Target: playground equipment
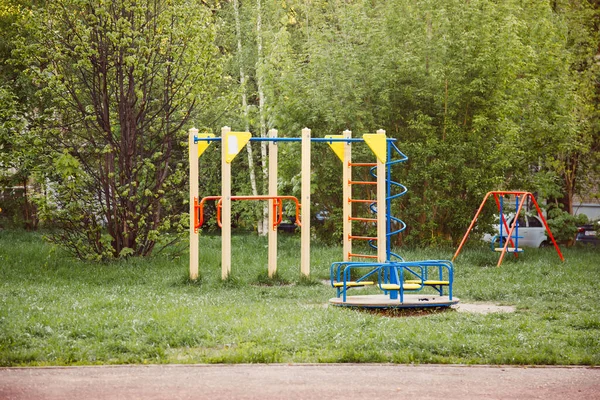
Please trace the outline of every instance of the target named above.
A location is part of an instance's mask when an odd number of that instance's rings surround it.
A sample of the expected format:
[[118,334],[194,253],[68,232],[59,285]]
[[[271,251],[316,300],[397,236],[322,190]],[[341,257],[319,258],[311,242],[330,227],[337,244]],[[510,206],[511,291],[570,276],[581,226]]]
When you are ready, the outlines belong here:
[[[339,143],[336,153],[344,164],[343,185],[344,210],[343,215],[344,261],[331,263],[330,272],[331,285],[336,289],[336,298],[329,299],[332,305],[368,308],[400,308],[445,307],[458,303],[459,299],[453,297],[453,265],[451,261],[439,260],[406,261],[399,255],[391,251],[391,237],[403,231],[407,226],[401,219],[391,215],[392,200],[399,198],[407,192],[407,188],[400,183],[392,180],[392,167],[409,159],[397,147],[394,139],[386,138],[384,130],[375,134],[367,134],[362,137],[376,156],[376,163],[353,162],[351,155],[351,142]],[[357,236],[352,233],[352,222],[369,223],[377,226],[377,237]],[[377,195],[375,200],[354,197],[353,188],[360,186],[376,184]],[[376,251],[376,255],[355,253],[352,249],[353,241],[366,241]],[[352,178],[352,169],[368,167],[374,181],[357,181]],[[384,294],[347,296],[351,289],[374,286],[380,289]],[[363,205],[376,218],[360,217],[354,207]],[[436,295],[424,294],[423,289],[432,288]],[[373,259],[373,261],[353,261],[360,258]],[[351,132],[345,131],[343,137],[348,138]]]
[[[557,244],[538,204],[532,193],[521,191],[492,191],[487,193],[483,200],[452,259],[453,262],[458,256],[476,222],[488,199],[493,196],[499,212],[499,241],[500,247],[493,247],[493,250],[501,253],[497,265],[500,266],[506,253],[512,253],[517,257],[518,253],[523,252],[523,249],[518,247],[519,233],[519,216],[525,203],[529,201],[534,205],[538,215],[542,222],[561,260],[565,260]],[[515,208],[516,212],[510,228],[504,215],[504,196],[515,196]],[[506,240],[504,240],[504,231],[507,231]]]
[[[360,307],[412,307],[447,306],[457,303],[458,299],[452,297],[453,273],[452,261],[432,260],[408,262],[392,251],[390,238],[407,228],[402,220],[390,214],[392,200],[406,193],[406,186],[391,180],[391,167],[408,159],[395,145],[395,139],[387,138],[383,129],[374,134],[364,134],[362,138],[352,138],[350,131],[344,131],[342,135],[330,135],[323,138],[311,138],[311,129],[303,128],[301,138],[278,138],[276,130],[271,130],[267,138],[255,138],[248,132],[232,132],[229,127],[223,127],[220,139],[211,134],[201,134],[195,129],[189,130],[190,190],[190,279],[198,279],[198,229],[204,221],[203,208],[206,201],[217,201],[217,221],[222,230],[222,279],[227,278],[231,272],[231,200],[265,200],[269,202],[268,262],[268,276],[273,276],[277,268],[277,226],[282,220],[282,201],[293,201],[296,205],[296,223],[301,227],[301,273],[308,276],[310,271],[310,142],[326,142],[344,163],[343,174],[343,238],[344,261],[332,263],[330,272],[331,284],[336,290],[338,296],[330,300],[333,305]],[[231,196],[231,162],[248,141],[267,141],[269,145],[269,172],[268,195],[258,196]],[[277,195],[277,145],[282,142],[302,142],[301,183],[301,199]],[[221,145],[222,192],[220,196],[207,196],[200,200],[198,196],[198,158],[213,141],[219,141]],[[351,163],[351,143],[366,143],[376,156],[376,163]],[[376,224],[377,236],[352,235],[352,222]],[[352,198],[352,187],[376,185],[376,199]],[[347,296],[348,290],[365,286],[378,287],[384,294],[361,296]],[[352,168],[369,167],[373,181],[352,180]],[[363,240],[376,250],[376,254],[353,253],[352,242]],[[353,205],[365,205],[375,217],[362,217],[353,212]],[[433,288],[437,295],[413,294],[427,287]],[[367,262],[353,260],[358,258],[376,260]],[[400,157],[392,160],[392,154]],[[449,295],[444,296],[445,287]],[[358,278],[353,280],[353,276],[359,274]],[[398,192],[391,195],[393,189]]]
[[[268,259],[268,274],[273,277],[277,268],[277,227],[282,221],[283,211],[282,202],[286,200],[296,202],[296,221],[301,227],[301,272],[308,276],[310,272],[310,152],[311,133],[309,128],[303,129],[301,138],[277,138],[278,130],[270,130],[267,138],[252,138],[250,132],[232,132],[229,127],[222,127],[220,139],[212,134],[198,134],[198,130],[193,128],[189,130],[190,194],[190,279],[194,280],[198,278],[198,230],[204,222],[204,204],[208,201],[217,201],[217,216],[218,224],[221,228],[222,254],[222,279],[226,279],[231,272],[231,202],[237,200],[260,200],[269,202]],[[269,165],[268,195],[254,196],[231,196],[231,163],[248,141],[268,141]],[[302,141],[302,160],[301,197],[304,208],[298,199],[292,196],[277,196],[277,144],[285,141]],[[198,186],[199,172],[198,159],[213,141],[221,142],[221,171],[222,187],[220,196],[207,196],[199,201]]]

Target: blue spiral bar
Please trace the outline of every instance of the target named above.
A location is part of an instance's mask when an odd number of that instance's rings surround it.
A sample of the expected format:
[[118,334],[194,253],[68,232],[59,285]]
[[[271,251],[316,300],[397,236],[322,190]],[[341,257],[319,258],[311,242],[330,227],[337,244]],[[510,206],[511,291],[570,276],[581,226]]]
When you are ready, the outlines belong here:
[[[405,260],[401,256],[391,251],[391,242],[390,237],[400,233],[406,229],[406,223],[399,218],[391,215],[391,201],[400,197],[407,193],[408,189],[400,183],[392,180],[391,175],[391,166],[404,162],[409,159],[405,154],[401,152],[393,141],[388,141],[386,168],[386,191],[387,195],[386,200],[386,257],[387,261],[391,261],[393,257],[401,261]],[[376,201],[369,206],[372,213],[377,214]],[[375,166],[369,170],[372,177],[377,178]],[[392,221],[400,225],[400,228],[392,231]],[[400,188],[399,192],[392,194],[392,188]],[[372,248],[377,249],[377,245],[369,241],[369,244]],[[393,154],[397,154],[401,157],[392,161]]]

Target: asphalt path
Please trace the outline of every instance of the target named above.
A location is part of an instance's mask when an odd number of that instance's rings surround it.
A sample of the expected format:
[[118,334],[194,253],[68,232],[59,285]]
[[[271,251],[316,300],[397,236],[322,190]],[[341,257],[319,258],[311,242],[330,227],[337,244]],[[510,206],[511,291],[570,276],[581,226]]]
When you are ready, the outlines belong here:
[[153,365],[69,367],[0,368],[0,400],[40,399],[85,400],[108,399],[209,399],[213,400],[228,399],[268,400],[273,399],[342,399],[346,400],[365,399],[507,399],[542,399],[547,400],[600,399],[600,368],[576,367],[524,367],[358,364],[298,364],[245,365]]

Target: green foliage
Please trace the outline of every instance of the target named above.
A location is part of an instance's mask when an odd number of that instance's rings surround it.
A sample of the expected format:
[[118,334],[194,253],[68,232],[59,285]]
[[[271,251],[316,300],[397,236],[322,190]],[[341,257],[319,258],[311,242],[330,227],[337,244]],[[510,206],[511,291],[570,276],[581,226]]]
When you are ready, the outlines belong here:
[[[22,73],[26,66],[11,58],[17,43],[18,25],[28,16],[24,5],[32,2],[25,0],[8,0],[0,3],[0,30],[3,34],[0,38],[0,189],[3,197],[0,206],[4,211],[0,215],[4,225],[9,224],[34,230],[38,224],[36,209],[30,198],[39,187],[33,183],[31,178],[40,158],[31,150],[36,144],[36,137],[27,131],[41,119],[39,110],[45,107],[44,99],[40,102],[34,96],[36,85],[25,78]],[[25,31],[21,34],[27,38],[29,32]]]
[[[399,140],[399,146],[410,158],[410,163],[395,168],[394,177],[409,187],[409,194],[393,206],[395,213],[409,223],[402,241],[416,245],[457,242],[486,191],[497,189],[523,189],[538,193],[539,198],[558,198],[564,195],[571,199],[577,182],[589,182],[584,171],[592,169],[598,132],[589,122],[598,116],[597,87],[589,79],[597,79],[597,65],[593,61],[599,39],[596,28],[597,10],[585,2],[467,1],[414,1],[396,0],[368,2],[317,1],[273,3],[261,9],[264,25],[270,27],[264,34],[265,61],[256,60],[252,32],[257,10],[251,6],[241,6],[245,50],[230,64],[233,72],[241,62],[252,78],[259,69],[266,78],[268,124],[292,136],[308,125],[317,137],[352,129],[356,135],[382,128]],[[314,148],[318,164],[313,166],[317,179],[312,198],[318,209],[336,210],[340,205],[339,167],[330,152]],[[331,240],[339,237],[339,223],[331,222],[317,226],[317,236]],[[296,173],[292,156],[279,161],[284,182],[293,182]],[[230,18],[230,11],[224,7],[225,18]]]
[[[265,127],[279,129],[279,136],[296,136],[307,125],[316,138],[351,128],[355,136],[383,128],[411,160],[394,168],[393,177],[407,186],[410,193],[393,203],[391,211],[409,224],[399,242],[420,246],[457,243],[486,191],[514,188],[534,192],[539,198],[559,201],[569,213],[574,194],[597,196],[600,167],[600,65],[596,57],[600,35],[600,9],[597,1],[449,0],[303,1],[258,2],[150,1],[119,0],[110,4],[97,0],[59,0],[36,9],[37,1],[9,0],[0,6],[0,168],[3,176],[20,182],[36,180],[41,215],[72,231],[77,240],[95,242],[78,255],[100,254],[100,258],[119,256],[126,247],[141,255],[152,250],[155,236],[182,220],[173,216],[186,211],[184,195],[186,155],[184,129],[192,120],[198,128],[218,133],[222,124],[259,134]],[[329,211],[331,218],[315,227],[315,236],[327,242],[340,241],[341,166],[327,146],[313,146],[313,211]],[[279,193],[299,195],[299,147],[292,143],[279,146]],[[213,145],[201,159],[200,192],[206,196],[220,193],[219,146]],[[239,202],[234,205],[234,226],[253,231],[261,214],[259,203]],[[246,156],[235,159],[233,191],[241,195],[251,193]],[[374,159],[367,148],[356,144],[352,153],[366,161]],[[255,148],[253,161],[259,171],[265,166]],[[264,176],[257,174],[257,188],[265,188]],[[241,103],[243,93],[248,101],[247,111]],[[204,228],[216,229],[212,218]],[[246,81],[237,82],[243,69]],[[366,190],[356,197],[373,195]],[[100,240],[107,232],[110,242]],[[80,163],[73,165],[67,155]]]
[[588,219],[586,215],[582,214],[574,216],[563,210],[558,207],[552,207],[548,209],[548,224],[555,239],[559,242],[565,243],[569,245],[573,245],[578,227],[588,222]]
[[131,1],[64,0],[48,3],[45,8],[31,8],[30,17],[22,21],[22,30],[30,35],[20,37],[15,53],[20,61],[28,65],[27,76],[40,86],[40,95],[50,97],[53,105],[41,111],[47,115],[47,123],[35,130],[40,139],[35,151],[40,166],[38,176],[45,186],[45,195],[38,198],[41,216],[59,228],[50,234],[50,240],[62,245],[81,258],[98,259],[150,254],[161,232],[177,229],[185,197],[182,190],[186,183],[184,127],[192,117],[210,117],[209,97],[219,91],[220,74],[217,49],[214,43],[215,29],[209,9],[199,1]]

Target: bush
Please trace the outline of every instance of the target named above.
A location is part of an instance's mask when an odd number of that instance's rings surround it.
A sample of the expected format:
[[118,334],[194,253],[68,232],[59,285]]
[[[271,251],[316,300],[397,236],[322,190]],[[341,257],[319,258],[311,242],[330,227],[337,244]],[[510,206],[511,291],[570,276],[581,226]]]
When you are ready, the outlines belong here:
[[588,219],[586,215],[582,214],[575,216],[557,207],[553,207],[548,210],[548,224],[556,241],[563,243],[569,246],[573,245],[577,232],[578,226],[582,225],[588,222]]

